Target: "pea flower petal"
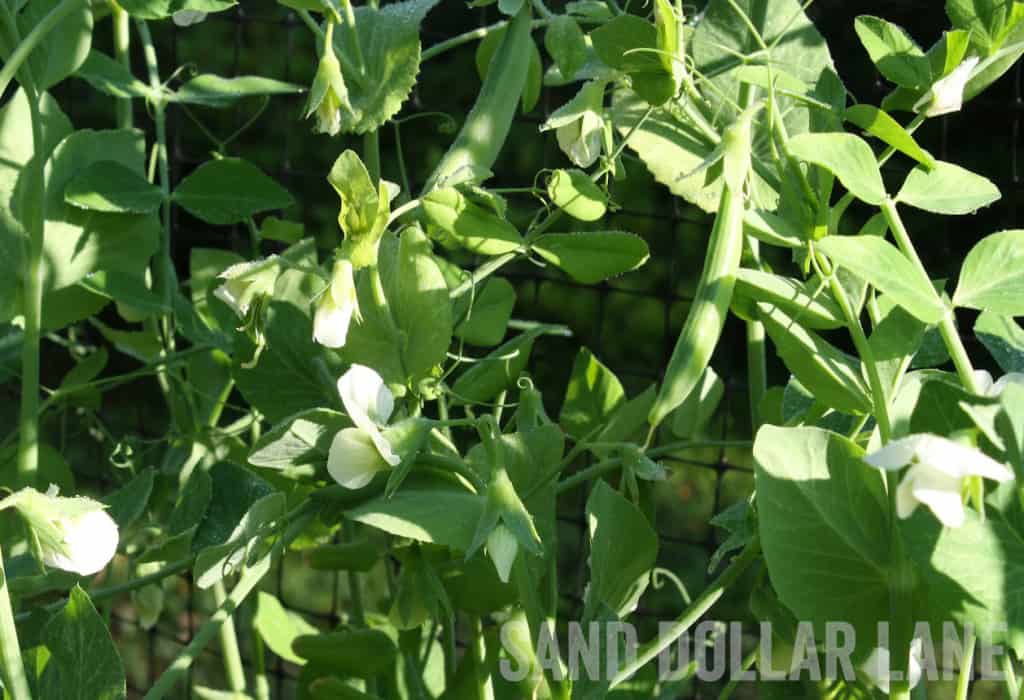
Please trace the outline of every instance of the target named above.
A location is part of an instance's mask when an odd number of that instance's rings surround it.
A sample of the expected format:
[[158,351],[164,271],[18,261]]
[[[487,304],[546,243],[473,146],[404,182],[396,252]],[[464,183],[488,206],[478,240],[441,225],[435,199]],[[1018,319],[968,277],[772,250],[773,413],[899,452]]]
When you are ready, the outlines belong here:
[[329,449],[327,466],[328,472],[334,480],[346,488],[355,489],[361,488],[370,483],[377,472],[388,469],[389,465],[382,457],[370,435],[359,428],[345,428],[336,434]]
[[345,409],[355,426],[367,434],[385,462],[396,467],[401,460],[381,433],[380,429],[390,417],[394,406],[394,397],[377,372],[363,365],[353,364],[350,368],[338,381],[338,390]]
[[964,59],[958,67],[945,77],[935,82],[930,91],[923,96],[915,106],[915,111],[922,113],[929,117],[933,117],[960,111],[962,107],[964,91],[973,71],[980,61],[979,57],[973,56]]
[[314,315],[313,328],[315,342],[330,348],[340,348],[345,345],[349,328],[353,318],[359,319],[359,310],[352,264],[346,260],[341,260],[336,263],[331,284],[321,298]]
[[115,554],[118,546],[119,536],[117,525],[107,512],[98,508],[72,518],[59,520],[58,525],[64,534],[63,541],[64,552],[46,549],[42,552],[45,565],[86,576],[97,573],[106,567]]

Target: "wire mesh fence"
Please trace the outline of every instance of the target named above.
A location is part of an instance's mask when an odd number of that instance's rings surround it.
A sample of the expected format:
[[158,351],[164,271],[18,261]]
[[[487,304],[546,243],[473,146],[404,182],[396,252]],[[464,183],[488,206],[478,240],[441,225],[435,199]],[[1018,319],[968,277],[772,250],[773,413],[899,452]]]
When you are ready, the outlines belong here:
[[[554,415],[561,399],[577,347],[586,345],[619,376],[631,397],[659,378],[681,326],[702,264],[711,218],[654,183],[640,162],[627,158],[628,178],[612,188],[619,208],[596,226],[637,232],[650,244],[651,260],[638,272],[595,286],[584,286],[527,260],[502,272],[518,291],[514,317],[568,325],[572,338],[546,337],[534,350],[529,369]],[[283,215],[301,221],[325,248],[337,240],[337,201],[325,177],[334,158],[346,147],[360,148],[360,142],[313,135],[300,117],[302,97],[283,97],[266,104],[251,99],[229,110],[170,110],[171,181],[181,180],[215,148],[251,159],[295,194],[297,205]],[[954,271],[968,248],[985,233],[1015,226],[1021,181],[1019,162],[1022,103],[1019,68],[962,113],[926,124],[920,141],[940,158],[956,161],[996,181],[1005,197],[988,211],[937,228],[927,216],[907,215],[929,269]],[[271,0],[249,0],[230,11],[210,16],[202,25],[182,29],[165,22],[154,29],[163,76],[186,65],[227,76],[255,74],[302,84],[310,82],[317,60],[314,37],[294,14]],[[707,578],[707,563],[720,538],[708,520],[728,505],[746,497],[753,486],[749,450],[716,447],[667,459],[671,477],[656,488],[656,524],[661,544],[658,565],[676,572],[690,590],[701,590]],[[397,181],[404,169],[415,191],[448,145],[447,118],[428,115],[436,111],[460,122],[469,109],[479,85],[474,64],[475,44],[467,44],[424,65],[418,86],[401,113],[401,124],[380,131],[384,176]],[[144,630],[128,598],[116,604],[111,613],[133,695],[141,695],[190,639],[214,604],[184,576],[168,587],[166,608],[155,625]],[[830,43],[842,77],[856,99],[876,101],[884,92],[850,29],[855,14],[876,13],[903,24],[926,46],[939,36],[944,18],[935,0],[846,3],[839,0],[821,0],[809,10]],[[289,553],[266,586],[289,608],[323,629],[342,620],[350,601],[346,577],[303,567],[302,553]],[[566,165],[553,138],[537,134],[539,123],[572,94],[562,89],[546,89],[538,107],[516,121],[491,184],[496,187],[524,187],[542,169]],[[726,395],[707,435],[721,439],[750,438],[745,372],[744,326],[732,319],[712,363],[726,382]],[[560,576],[565,593],[561,613],[570,619],[579,614],[586,575],[585,489],[579,489],[559,501]],[[220,247],[250,253],[249,231],[210,227],[178,209],[173,220],[174,257],[184,280],[192,247]],[[427,17],[422,34],[424,47],[497,19],[493,7],[470,11],[459,0],[445,0]],[[114,113],[99,112],[82,85],[72,81],[59,94],[77,127],[110,128]],[[213,643],[194,666],[178,695],[187,698],[193,685],[223,686],[218,646]],[[267,653],[273,697],[295,697],[297,667]],[[673,617],[681,605],[674,591],[649,594],[638,614],[650,620]],[[742,592],[726,598],[715,617],[743,619],[747,614]],[[369,585],[367,607],[382,609],[387,595],[383,571]],[[247,653],[257,641],[240,625],[244,663],[249,667],[259,655]],[[150,123],[141,105],[136,105],[136,124],[148,130]],[[784,367],[771,366],[773,384],[785,383]],[[102,49],[109,39],[100,28],[95,39]],[[512,199],[522,209],[534,203]]]

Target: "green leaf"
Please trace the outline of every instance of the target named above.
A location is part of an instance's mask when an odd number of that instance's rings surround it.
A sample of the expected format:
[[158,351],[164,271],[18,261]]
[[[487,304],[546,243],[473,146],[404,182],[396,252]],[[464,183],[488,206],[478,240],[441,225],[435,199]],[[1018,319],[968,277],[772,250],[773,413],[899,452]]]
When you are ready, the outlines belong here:
[[835,264],[845,268],[872,285],[926,324],[939,323],[949,311],[930,283],[897,248],[883,239],[875,236],[830,236],[818,242],[817,246],[827,254]]
[[972,623],[979,637],[996,643],[1005,642],[1018,653],[1024,652],[1024,601],[1016,594],[1024,569],[1024,544],[1019,533],[996,512],[990,512],[983,521],[975,511],[968,509],[965,523],[957,528],[944,528],[926,508],[919,508],[912,518],[899,522],[909,555],[916,564],[927,591],[926,604],[933,630],[941,630],[941,623],[951,619],[961,623]]
[[571,216],[582,221],[596,221],[605,215],[607,207],[607,194],[584,172],[576,169],[566,170],[559,169],[553,172],[547,183],[547,193],[552,202]]
[[159,222],[156,216],[85,211],[65,202],[65,189],[71,181],[97,162],[112,161],[132,171],[140,179],[143,173],[144,141],[142,131],[126,129],[105,131],[80,130],[68,135],[54,150],[45,170],[46,185],[44,263],[45,288],[49,291],[69,286],[98,270],[121,272],[138,277],[142,276],[150,257],[158,248]]
[[657,535],[644,515],[636,506],[610,487],[602,480],[598,480],[587,502],[586,511],[590,541],[590,563],[591,577],[587,593],[587,607],[593,613],[601,603],[619,614],[631,611],[646,585],[648,576],[656,561],[658,549]]
[[472,541],[479,520],[483,512],[484,501],[482,497],[465,490],[439,486],[432,488],[410,485],[400,490],[389,499],[380,497],[346,511],[346,517],[400,537],[404,537],[418,541],[442,545],[461,551],[466,551]]
[[827,291],[825,286],[769,273],[754,269],[742,268],[738,271],[734,291],[733,304],[740,303],[753,306],[759,301],[769,302],[777,306],[806,327],[814,329],[834,329],[846,324],[841,310]]
[[236,158],[225,158],[205,162],[179,183],[172,196],[174,201],[198,218],[211,224],[225,225],[243,222],[249,217],[259,212],[290,207],[295,202],[288,192],[254,165],[244,160]]
[[154,486],[156,470],[147,468],[136,475],[133,479],[116,491],[103,498],[104,503],[109,507],[107,512],[117,524],[119,528],[123,529],[130,525],[144,513]]
[[569,234],[559,233],[541,235],[532,242],[531,248],[544,259],[562,269],[574,279],[585,284],[594,284],[639,268],[647,261],[649,254],[646,242],[640,237],[621,231],[590,231]]
[[286,419],[263,435],[253,446],[247,461],[254,466],[306,474],[302,467],[311,467],[310,475],[323,471],[333,439],[340,430],[351,426],[351,422],[344,414],[328,409],[312,409]]
[[[208,546],[199,552],[193,570],[197,586],[201,589],[206,589],[222,579],[226,575],[237,572],[243,568],[253,556],[253,551],[258,540],[267,536],[277,528],[286,512],[286,496],[282,493],[273,493],[257,500],[246,512],[226,541],[222,544]],[[232,486],[226,485],[229,490]]]
[[234,0],[124,0],[120,5],[133,16],[143,19],[162,19],[172,16],[175,12],[183,10],[192,10],[206,12],[217,12],[230,8],[238,3]]
[[928,168],[933,168],[936,164],[934,157],[919,146],[911,134],[901,125],[887,113],[869,104],[858,104],[847,109],[844,116],[846,120],[865,130],[895,149],[914,159]]
[[611,370],[597,359],[589,349],[581,348],[575,359],[560,414],[559,422],[568,434],[579,440],[590,434],[595,429],[606,423],[609,418],[625,401],[625,393],[619,380]]
[[66,202],[82,209],[116,213],[150,213],[158,210],[163,200],[163,196],[160,188],[152,184],[129,168],[114,161],[97,161],[77,174],[66,186],[64,195]]
[[41,633],[41,641],[49,652],[49,659],[39,680],[39,697],[66,700],[120,700],[127,697],[124,666],[106,624],[95,608],[86,592],[78,584],[71,590],[67,603],[46,624]]
[[938,161],[931,170],[918,166],[912,170],[896,198],[897,201],[929,212],[941,214],[969,214],[998,200],[1001,196],[998,188],[990,181],[983,177],[951,163]]
[[253,627],[270,649],[284,660],[301,666],[305,661],[292,651],[292,644],[296,637],[317,632],[316,628],[304,620],[298,613],[286,610],[276,597],[264,591],[258,591],[255,613],[252,620]]
[[459,401],[474,403],[483,403],[491,400],[514,383],[526,367],[534,342],[541,331],[527,331],[506,342],[478,361],[457,378],[453,386],[453,397]]
[[75,73],[75,77],[84,80],[95,89],[105,94],[122,99],[141,98],[146,99],[152,92],[148,85],[135,78],[123,64],[103,53],[94,49],[88,55],[85,60]]
[[805,246],[805,238],[800,235],[800,226],[770,212],[753,209],[747,209],[744,218],[744,232],[761,241],[779,247],[798,249]]
[[1010,230],[989,235],[976,244],[968,254],[961,269],[960,279],[952,300],[955,305],[1014,316],[1024,314],[1024,230]]
[[304,237],[305,231],[303,224],[296,222],[281,219],[272,216],[268,216],[262,220],[260,227],[260,235],[262,239],[273,240],[285,243],[290,245],[296,243]]
[[419,35],[420,24],[425,16],[440,0],[406,0],[385,5],[379,9],[368,6],[356,7],[355,18],[360,49],[356,49],[348,31],[334,32],[334,48],[337,55],[356,56],[361,52],[364,58],[363,75],[359,76],[344,71],[351,111],[342,111],[342,131],[362,134],[376,129],[397,113],[411,92],[419,69],[421,50]]
[[498,344],[504,339],[509,321],[516,301],[516,294],[513,285],[503,278],[493,277],[485,282],[482,288],[472,299],[465,297],[466,317],[455,329],[455,335],[469,344],[481,346],[493,346]]
[[928,87],[931,82],[930,64],[924,53],[914,40],[899,26],[880,18],[862,14],[855,21],[855,30],[862,43],[881,74],[895,84],[907,88]]
[[1009,316],[986,311],[980,314],[974,326],[974,332],[979,341],[983,344],[1004,372],[1024,372],[1024,330]]
[[520,250],[523,244],[522,237],[513,225],[468,198],[456,188],[445,188],[432,191],[422,199],[421,207],[428,221],[439,228],[456,242],[474,253],[485,255],[499,255]]
[[591,33],[591,39],[598,58],[608,66],[627,74],[631,80],[633,90],[650,105],[660,106],[675,96],[677,87],[672,71],[667,70],[659,54],[658,32],[654,24],[634,15],[625,14],[617,17],[599,27]]
[[167,97],[168,101],[217,108],[229,107],[240,99],[253,96],[288,95],[299,94],[306,91],[303,86],[258,76],[241,76],[226,78],[212,74],[201,74],[189,80]]
[[872,406],[867,387],[862,376],[860,363],[857,359],[842,352],[816,334],[805,329],[778,308],[762,303],[758,307],[761,319],[781,358],[792,373],[803,384],[824,404],[847,413],[862,414],[870,411]]
[[987,56],[998,50],[1012,28],[1021,21],[1022,11],[1018,2],[1013,0],[946,0],[945,6],[946,12],[953,26],[970,33],[971,43],[982,56]]
[[372,291],[371,271],[367,271],[357,282],[362,321],[350,328],[348,340],[341,352],[347,361],[375,367],[386,381],[403,384],[411,379],[417,381],[428,375],[435,366],[443,362],[453,334],[453,320],[448,288],[444,276],[429,249],[429,243],[419,229],[409,226],[398,241],[389,235],[382,239],[379,255],[380,274],[385,300],[385,306],[379,305]]
[[799,159],[821,166],[835,175],[851,194],[869,204],[880,205],[886,198],[886,192],[875,156],[869,145],[862,139],[852,134],[836,132],[834,133],[812,133],[798,135],[790,141],[790,151]]
[[12,324],[2,323],[0,327],[0,384],[6,383],[11,378],[17,376],[20,371],[22,350],[24,335],[24,330]]
[[572,78],[586,64],[588,57],[588,49],[585,37],[576,20],[566,15],[559,15],[549,24],[544,37],[544,44],[547,51],[554,60],[562,76]]
[[812,622],[818,637],[827,622],[841,619],[852,624],[856,633],[854,659],[862,659],[878,644],[877,623],[889,619],[889,523],[888,504],[881,473],[862,462],[864,452],[859,446],[840,436],[818,428],[781,428],[767,425],[758,432],[754,445],[755,477],[761,543],[773,587],[797,619]]
[[267,345],[254,368],[247,366],[253,350],[240,349],[234,355],[235,365],[234,374],[239,388],[247,400],[271,421],[278,422],[300,412],[337,402],[336,380],[341,374],[342,364],[337,355],[314,342],[309,311],[313,297],[323,289],[324,281],[314,275],[289,270],[281,274],[275,287],[274,300],[269,303],[266,313],[265,330]]
[[[93,24],[93,15],[88,2],[73,7],[51,30],[31,53],[28,63],[31,69],[36,89],[41,92],[49,89],[74,73],[87,58],[91,47]],[[23,37],[38,25],[50,12],[58,7],[60,0],[30,0],[17,19]]]

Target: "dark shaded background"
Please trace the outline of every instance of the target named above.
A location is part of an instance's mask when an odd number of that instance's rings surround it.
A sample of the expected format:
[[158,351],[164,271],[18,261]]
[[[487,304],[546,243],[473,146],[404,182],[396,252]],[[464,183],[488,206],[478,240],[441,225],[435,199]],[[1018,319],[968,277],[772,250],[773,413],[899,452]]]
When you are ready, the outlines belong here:
[[[568,324],[575,338],[539,341],[530,368],[555,416],[577,347],[587,345],[619,375],[631,396],[659,378],[686,313],[699,274],[711,219],[653,182],[639,161],[628,161],[629,179],[617,185],[613,195],[623,209],[598,226],[632,231],[647,239],[652,260],[640,271],[592,288],[575,284],[556,271],[523,262],[504,273],[518,288],[515,317]],[[1020,76],[1017,68],[959,114],[928,122],[918,133],[923,145],[941,158],[954,161],[996,181],[1004,199],[976,215],[946,219],[906,211],[906,221],[932,276],[954,276],[967,250],[983,235],[1016,225],[1019,187]],[[310,82],[318,59],[310,31],[289,11],[270,0],[245,0],[242,6],[184,30],[165,23],[152,25],[164,77],[182,65],[224,75],[257,74],[303,84]],[[303,222],[325,249],[337,241],[337,198],[325,179],[333,160],[346,147],[361,149],[361,141],[318,136],[300,116],[303,98],[275,98],[256,121],[227,151],[254,161],[291,191],[299,203],[283,215]],[[658,528],[663,540],[659,564],[679,573],[692,593],[702,590],[709,555],[718,539],[707,522],[714,513],[748,494],[751,484],[748,454],[741,450],[691,454],[686,461],[672,460],[673,474],[658,490]],[[809,12],[829,42],[840,75],[857,100],[877,102],[885,92],[851,27],[856,14],[875,14],[905,26],[924,47],[931,45],[948,25],[939,0],[890,0],[883,2],[817,1]],[[190,637],[211,604],[183,578],[168,586],[168,607],[153,630],[141,630],[128,601],[110,610],[134,690],[144,690]],[[536,110],[517,119],[491,184],[497,187],[529,186],[540,168],[566,166],[552,134],[539,135],[537,128],[547,114],[570,98],[572,90],[546,88]],[[461,123],[479,91],[473,43],[426,63],[413,96],[400,117],[431,111],[445,112]],[[270,587],[290,606],[321,626],[331,626],[348,602],[345,581],[302,567],[300,555],[290,555]],[[730,388],[710,435],[749,438],[742,325],[731,320],[713,363]],[[164,419],[154,386],[142,383],[107,394],[101,415],[113,432],[160,438]],[[585,579],[581,490],[562,502],[561,537],[566,615],[573,615]],[[187,280],[189,251],[193,246],[230,248],[247,255],[250,235],[243,228],[212,227],[175,209],[174,252],[181,278]],[[422,183],[453,137],[440,119],[423,118],[402,126],[401,141],[413,188]],[[208,158],[212,145],[180,107],[170,108],[171,167],[175,183]],[[497,19],[495,8],[467,9],[461,0],[443,0],[424,22],[424,47]],[[114,123],[113,105],[92,95],[83,83],[71,79],[56,91],[76,127],[111,128]],[[73,468],[82,475],[101,477],[108,471],[109,444],[61,432]],[[255,98],[228,110],[194,109],[194,116],[222,138],[244,124],[260,105]],[[673,591],[650,594],[641,613],[653,619],[674,616],[682,605]],[[381,133],[384,177],[399,181],[394,130],[389,125]],[[196,681],[222,687],[215,643],[195,669]],[[277,697],[291,697],[295,669],[269,656]],[[66,354],[50,345],[43,384],[55,386],[68,366]],[[732,593],[715,616],[745,618],[745,592]],[[110,52],[109,21],[97,24],[96,46]],[[370,608],[387,596],[379,571],[369,595]],[[769,366],[774,385],[786,382],[785,370],[778,363]],[[136,103],[136,124],[152,131],[144,106]],[[897,182],[907,168],[897,157],[889,167]],[[977,345],[968,345],[980,367],[990,362]],[[145,75],[140,55],[136,54],[136,75]],[[772,262],[785,271],[789,261],[780,257]],[[534,205],[528,198],[518,202],[526,210]],[[250,643],[243,629],[243,650]]]

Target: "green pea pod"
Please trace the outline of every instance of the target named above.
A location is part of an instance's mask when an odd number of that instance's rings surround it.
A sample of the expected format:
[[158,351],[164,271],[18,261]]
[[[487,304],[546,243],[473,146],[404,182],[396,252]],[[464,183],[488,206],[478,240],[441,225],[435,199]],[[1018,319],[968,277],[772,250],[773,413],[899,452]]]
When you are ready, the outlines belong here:
[[500,45],[493,58],[477,100],[457,137],[425,185],[424,192],[428,192],[463,168],[478,172],[491,169],[505,141],[526,83],[532,52],[530,2],[524,4],[505,32]]
[[370,570],[378,560],[377,548],[371,543],[365,540],[359,540],[347,543],[324,545],[309,550],[308,559],[310,567],[317,570],[336,570],[365,572]]
[[743,247],[744,200],[741,187],[750,162],[750,137],[753,111],[749,111],[727,129],[723,139],[725,171],[725,181],[702,273],[692,305],[671,357],[662,386],[647,418],[653,430],[666,416],[683,402],[697,384],[709,362],[727,317]]
[[387,669],[393,664],[397,656],[397,648],[392,640],[382,631],[371,629],[351,629],[312,635],[300,635],[293,640],[292,647],[294,653],[312,663],[324,665],[339,674],[364,678],[375,676]]

